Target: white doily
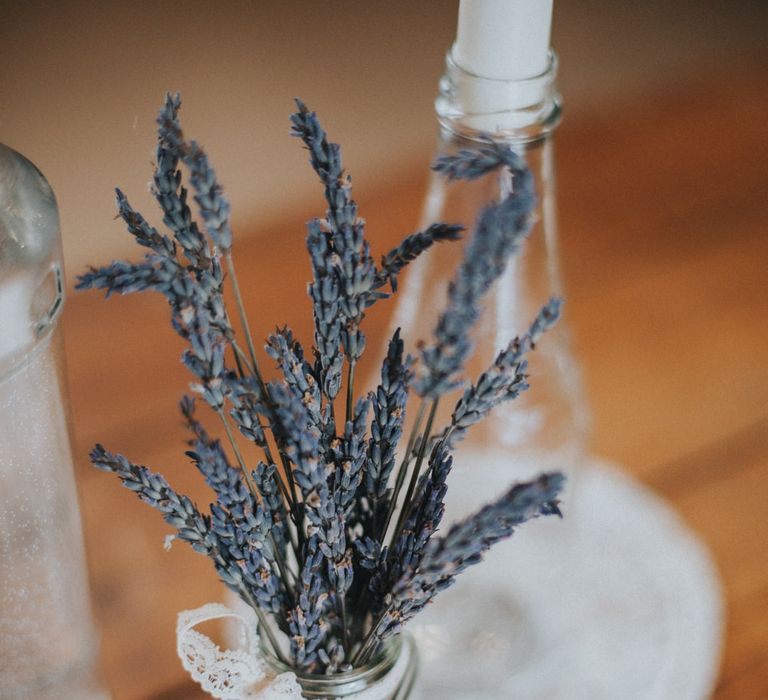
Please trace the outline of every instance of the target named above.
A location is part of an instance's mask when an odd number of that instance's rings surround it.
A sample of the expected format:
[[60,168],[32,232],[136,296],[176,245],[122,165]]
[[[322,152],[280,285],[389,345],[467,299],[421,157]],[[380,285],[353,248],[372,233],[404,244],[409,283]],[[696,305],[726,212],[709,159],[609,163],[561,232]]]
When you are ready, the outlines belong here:
[[593,464],[577,476],[575,503],[563,522],[536,521],[494,551],[483,564],[466,573],[411,625],[422,661],[413,698],[420,700],[507,700],[519,698],[531,700],[702,700],[711,694],[717,672],[723,619],[719,582],[707,551],[677,515],[648,490],[605,464]]

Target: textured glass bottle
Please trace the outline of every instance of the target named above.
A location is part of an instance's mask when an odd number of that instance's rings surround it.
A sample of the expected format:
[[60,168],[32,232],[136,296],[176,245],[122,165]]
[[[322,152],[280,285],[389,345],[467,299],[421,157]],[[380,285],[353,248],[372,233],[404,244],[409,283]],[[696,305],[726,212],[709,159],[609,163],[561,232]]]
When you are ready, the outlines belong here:
[[[556,469],[566,472],[569,481],[562,501],[567,520],[543,519],[523,526],[519,535],[494,547],[483,565],[470,569],[416,622],[414,631],[423,659],[420,687],[424,698],[506,698],[505,681],[525,664],[529,654],[536,654],[536,624],[529,613],[537,601],[516,599],[513,576],[525,563],[519,540],[524,540],[525,556],[536,556],[546,548],[548,555],[567,545],[569,503],[578,485],[576,475],[582,456],[587,419],[577,371],[568,345],[566,302],[564,317],[529,356],[529,390],[517,399],[497,407],[488,419],[473,427],[457,449],[446,500],[447,524],[499,496],[512,482],[529,478],[542,471]],[[526,80],[495,80],[479,78],[459,68],[449,53],[435,108],[440,126],[438,155],[450,154],[488,137],[509,144],[524,157],[534,176],[538,200],[534,225],[520,255],[513,259],[485,302],[483,314],[473,334],[476,349],[467,369],[467,378],[476,378],[512,338],[524,332],[542,305],[552,296],[562,296],[558,264],[552,134],[560,119],[560,100],[555,87],[556,59],[552,52],[545,73]],[[417,261],[405,281],[392,323],[411,341],[429,338],[445,299],[445,291],[462,255],[460,244],[441,244]],[[475,181],[448,182],[434,174],[428,188],[422,224],[438,221],[464,224],[469,236],[482,208],[503,196],[511,186],[509,173],[493,174]],[[437,422],[438,429],[447,423],[455,400],[442,400]]]
[[72,465],[63,385],[61,332],[58,326],[63,300],[63,280],[57,204],[48,183],[34,165],[18,153],[0,144],[0,697],[4,700],[94,700],[107,697],[95,685],[91,672],[96,650],[96,639],[91,617],[80,519]]

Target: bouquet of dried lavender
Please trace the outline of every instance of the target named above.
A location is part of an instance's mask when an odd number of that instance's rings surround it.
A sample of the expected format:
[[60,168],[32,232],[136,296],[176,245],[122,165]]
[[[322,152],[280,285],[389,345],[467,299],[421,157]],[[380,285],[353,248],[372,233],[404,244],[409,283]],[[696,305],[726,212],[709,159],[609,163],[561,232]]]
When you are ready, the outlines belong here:
[[[511,149],[489,141],[436,162],[434,168],[450,179],[472,179],[505,167],[512,173],[513,193],[484,210],[469,241],[431,340],[421,347],[418,360],[405,354],[399,331],[390,339],[378,387],[368,395],[355,398],[355,369],[367,343],[362,327],[367,308],[396,292],[399,272],[435,243],[459,239],[461,227],[438,223],[407,237],[375,265],[337,144],[329,142],[315,114],[300,103],[291,118],[293,134],[302,140],[323,186],[328,207],[325,217],[309,221],[306,241],[314,275],[308,289],[314,316],[314,339],[309,354],[287,327],[269,336],[264,348],[279,370],[280,380],[265,381],[242,301],[233,258],[229,204],[201,146],[185,138],[178,122],[179,96],[168,96],[158,118],[158,147],[153,189],[169,233],[160,233],[117,191],[118,212],[138,244],[149,250],[141,263],[116,262],[80,276],[78,287],[103,289],[107,294],[155,290],[170,303],[173,329],[188,343],[182,359],[195,377],[192,389],[219,418],[225,442],[209,434],[196,417],[196,399],[185,396],[180,407],[190,435],[188,455],[216,496],[207,512],[173,489],[162,476],[98,445],[90,453],[94,466],[115,473],[139,498],[161,512],[178,537],[211,559],[221,581],[253,609],[272,653],[297,672],[331,674],[365,664],[390,637],[489,548],[533,516],[559,514],[556,499],[564,478],[555,472],[515,486],[470,517],[439,533],[454,445],[495,406],[526,390],[526,355],[559,315],[560,300],[548,301],[525,335],[514,339],[473,383],[463,383],[460,374],[471,349],[469,331],[479,316],[481,300],[528,234],[534,200],[531,175]],[[438,403],[463,386],[448,426],[435,425]],[[264,455],[260,462],[248,465],[237,443],[244,439],[254,442]],[[407,399],[414,392],[420,400],[409,436],[403,441]],[[226,282],[233,287],[241,340],[223,297]],[[194,221],[180,167],[185,167],[203,226]]]

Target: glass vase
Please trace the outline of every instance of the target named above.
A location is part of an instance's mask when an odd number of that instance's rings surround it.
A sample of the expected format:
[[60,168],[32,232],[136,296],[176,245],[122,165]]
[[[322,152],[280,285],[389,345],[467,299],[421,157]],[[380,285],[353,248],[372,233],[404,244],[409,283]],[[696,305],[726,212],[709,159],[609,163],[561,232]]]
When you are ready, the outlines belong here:
[[61,250],[56,200],[46,180],[33,164],[18,153],[0,144],[0,697],[4,700],[94,700],[107,697],[99,688],[92,671],[98,647],[90,610],[82,533],[70,447],[67,407],[63,381],[63,348],[59,324],[64,296]]
[[[532,229],[520,254],[513,258],[485,301],[482,315],[473,332],[474,350],[465,374],[471,380],[492,364],[495,355],[517,335],[522,334],[550,296],[564,296],[559,269],[555,207],[555,171],[552,135],[561,118],[560,98],[555,87],[556,59],[553,53],[546,73],[532,79],[511,81],[483,79],[463,71],[448,55],[436,107],[440,128],[437,155],[452,154],[489,137],[512,146],[525,160],[534,175],[537,201]],[[567,327],[568,306],[566,301],[563,317],[528,356],[530,389],[514,400],[499,405],[488,418],[473,427],[458,449],[451,490],[456,494],[455,480],[463,474],[471,477],[469,491],[463,494],[473,500],[496,497],[508,482],[530,478],[542,470],[560,469],[570,477],[564,498],[566,503],[583,453],[588,416],[576,364],[571,353]],[[400,327],[406,341],[429,339],[446,299],[446,289],[463,255],[461,244],[440,244],[416,261],[405,280],[393,318],[393,327]],[[440,174],[433,174],[426,194],[422,227],[437,221],[462,224],[470,235],[483,207],[507,194],[511,186],[510,172],[503,170],[472,181],[447,182]],[[436,425],[446,425],[458,395],[441,402]],[[482,94],[489,113],[470,111],[469,105],[477,104],[477,94]]]
[[[536,540],[528,552],[547,551],[549,557],[560,547],[567,547],[570,503],[578,486],[578,471],[583,455],[588,418],[577,368],[571,352],[567,328],[567,299],[562,318],[529,355],[529,389],[516,399],[497,406],[488,418],[471,428],[467,438],[457,446],[447,488],[445,527],[496,498],[512,484],[548,470],[562,470],[569,478],[561,501],[567,522],[548,517],[525,525],[518,536],[494,546],[484,563],[467,571],[415,621],[415,633],[423,658],[424,698],[505,698],[504,679],[524,666],[527,656],[537,653],[535,625],[528,614],[535,601],[517,599],[511,583],[516,569],[526,565],[518,556],[517,539]],[[473,332],[474,350],[465,375],[473,381],[514,337],[525,332],[543,304],[552,296],[563,296],[559,267],[555,205],[555,168],[552,136],[561,116],[560,98],[555,85],[557,62],[552,52],[545,73],[525,80],[489,80],[470,74],[456,64],[449,52],[435,107],[439,124],[438,156],[474,146],[488,138],[508,144],[524,158],[534,177],[537,200],[533,226],[520,254],[510,261],[502,277],[485,299],[483,313]],[[461,244],[443,243],[419,258],[406,276],[393,318],[393,329],[399,326],[406,341],[428,340],[446,301],[446,289],[463,255]],[[421,228],[437,221],[463,224],[469,237],[483,208],[508,194],[512,185],[510,173],[504,170],[473,181],[447,182],[443,176],[434,173],[428,186]],[[447,424],[459,394],[441,401],[436,421],[437,433]]]
[[[296,674],[305,698],[328,700],[344,699],[349,700],[406,700],[411,697],[418,667],[418,657],[412,637],[408,634],[400,634],[389,639],[369,663],[351,671],[329,675]],[[265,655],[272,667],[279,673],[292,670],[266,651]]]

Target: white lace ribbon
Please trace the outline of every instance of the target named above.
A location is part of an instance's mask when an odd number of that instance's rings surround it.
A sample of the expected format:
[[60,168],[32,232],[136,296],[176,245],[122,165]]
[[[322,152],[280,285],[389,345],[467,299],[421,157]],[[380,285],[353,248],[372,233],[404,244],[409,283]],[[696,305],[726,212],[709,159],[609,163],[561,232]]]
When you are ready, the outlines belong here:
[[[262,657],[255,620],[249,619],[219,603],[209,603],[197,609],[179,612],[177,626],[177,652],[185,669],[196,682],[211,696],[220,700],[302,700],[302,694],[294,672],[273,673]],[[229,617],[239,626],[240,649],[223,650],[208,637],[197,631],[195,627],[205,622]]]

